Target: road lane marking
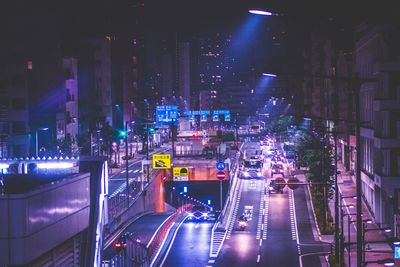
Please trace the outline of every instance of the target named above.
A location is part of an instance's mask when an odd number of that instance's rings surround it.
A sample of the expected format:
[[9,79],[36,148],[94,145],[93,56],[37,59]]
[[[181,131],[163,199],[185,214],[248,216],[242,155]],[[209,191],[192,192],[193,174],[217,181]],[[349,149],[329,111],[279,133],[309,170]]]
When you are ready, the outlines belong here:
[[[173,236],[168,248],[162,261],[160,265],[160,267],[162,267],[165,262],[165,261],[167,258],[174,242],[177,234],[181,226],[189,216],[188,214],[180,223],[176,229]],[[168,235],[169,230],[177,223],[175,221],[168,230],[167,234],[164,236],[167,237]],[[166,238],[164,238],[163,243],[165,242]],[[159,252],[160,250],[161,252],[162,247],[161,245]],[[154,262],[153,263],[154,265]]]
[[215,260],[209,260],[208,263],[215,263]]
[[161,228],[174,214],[172,214],[166,218],[159,226],[154,233],[147,245],[146,248],[149,248],[154,239]]
[[259,246],[262,246],[262,240],[264,239],[260,239]]
[[141,170],[137,169],[133,171],[135,172],[133,173],[137,173]]
[[258,254],[257,259],[257,263],[261,262],[260,261],[260,254]]

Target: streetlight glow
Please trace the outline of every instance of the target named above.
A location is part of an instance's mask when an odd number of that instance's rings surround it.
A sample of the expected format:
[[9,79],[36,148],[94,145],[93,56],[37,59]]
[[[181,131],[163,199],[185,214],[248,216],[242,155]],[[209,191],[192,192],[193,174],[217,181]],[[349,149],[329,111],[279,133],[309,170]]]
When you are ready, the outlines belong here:
[[272,73],[262,73],[263,76],[272,77],[277,77],[277,75]]
[[272,13],[267,11],[261,10],[251,9],[250,11],[249,9],[249,13],[257,15],[268,16],[272,16]]

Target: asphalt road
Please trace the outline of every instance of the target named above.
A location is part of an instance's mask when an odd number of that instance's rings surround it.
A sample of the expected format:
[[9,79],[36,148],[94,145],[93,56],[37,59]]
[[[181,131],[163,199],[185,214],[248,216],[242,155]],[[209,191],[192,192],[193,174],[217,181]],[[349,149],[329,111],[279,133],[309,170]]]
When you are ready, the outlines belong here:
[[[268,266],[272,267],[281,266],[289,267],[308,266],[316,267],[321,266],[317,253],[328,246],[322,246],[320,242],[315,241],[312,228],[313,217],[311,215],[307,206],[306,192],[304,187],[300,187],[295,191],[285,188],[282,194],[269,194],[267,187],[270,177],[269,164],[264,164],[264,178],[260,180],[243,180],[240,186],[241,194],[238,202],[236,215],[231,222],[234,226],[231,233],[227,232],[227,237],[221,250],[219,255],[214,262],[209,262],[207,266]],[[237,228],[238,217],[242,214],[243,209],[252,207],[252,219],[248,224],[246,231],[239,231]],[[248,145],[254,150],[254,143],[245,145],[245,150]],[[285,169],[285,176],[287,177],[289,173],[289,169]]]
[[[143,244],[148,244],[153,235],[165,219],[167,219],[170,214],[162,213],[153,213],[155,214],[146,215],[140,218],[127,227],[124,232],[136,233],[135,237],[139,238]],[[110,246],[103,250],[103,260],[109,260],[117,254],[117,252],[114,247],[114,242]]]
[[174,267],[178,266],[193,267],[205,267],[207,264],[209,256],[210,244],[211,230],[215,221],[194,222],[190,221],[185,221],[178,230],[169,252],[164,262],[161,266],[166,267]]

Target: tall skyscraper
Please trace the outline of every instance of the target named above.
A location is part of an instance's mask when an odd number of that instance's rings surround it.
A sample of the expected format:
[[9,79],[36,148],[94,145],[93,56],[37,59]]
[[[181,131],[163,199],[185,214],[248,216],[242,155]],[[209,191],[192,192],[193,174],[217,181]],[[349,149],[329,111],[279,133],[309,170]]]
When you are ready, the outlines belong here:
[[178,83],[178,87],[179,97],[182,97],[185,102],[186,100],[186,106],[189,110],[190,108],[191,104],[190,71],[190,46],[189,42],[180,42],[178,45],[178,51],[177,55],[178,61],[178,71],[177,75]]

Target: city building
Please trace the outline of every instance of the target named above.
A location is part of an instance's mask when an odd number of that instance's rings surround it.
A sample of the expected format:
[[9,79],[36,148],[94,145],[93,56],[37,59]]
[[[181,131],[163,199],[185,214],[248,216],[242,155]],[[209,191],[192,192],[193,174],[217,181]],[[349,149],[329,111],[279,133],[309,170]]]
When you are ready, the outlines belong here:
[[225,96],[224,101],[225,109],[227,109],[231,112],[232,116],[232,120],[236,119],[238,123],[241,122],[246,121],[249,116],[255,113],[254,105],[253,107],[252,102],[253,98],[252,96],[252,92],[248,85],[233,85],[224,87],[223,95]]
[[29,152],[31,139],[31,134],[29,124],[28,74],[32,67],[32,63],[19,53],[14,49],[8,50],[8,56],[4,55],[3,59],[0,63],[0,158],[11,157],[22,157],[29,156]]
[[359,26],[356,32],[358,37],[355,47],[355,65],[354,70],[363,78],[374,78],[377,82],[366,82],[361,85],[360,92],[360,113],[362,125],[361,130],[361,174],[363,194],[374,215],[376,221],[386,226],[393,226],[397,229],[396,236],[399,237],[399,227],[398,223],[400,216],[397,203],[393,200],[398,198],[400,187],[400,84],[397,77],[400,70],[399,51],[399,29],[393,26],[368,24],[366,23]]
[[[115,124],[114,119],[121,110],[120,108],[113,106],[111,72],[111,40],[108,36],[100,38],[90,38],[82,41],[78,57],[78,72],[79,94],[78,100],[79,110],[79,133],[85,135],[89,129],[93,131],[98,123],[107,123],[112,126]],[[120,113],[118,117],[122,118]]]
[[181,96],[186,103],[186,109],[189,110],[191,105],[191,98],[190,75],[190,42],[179,42],[178,45],[177,55],[178,69],[177,75],[178,85],[178,92],[180,98]]
[[72,143],[75,143],[78,132],[78,67],[77,58],[64,58],[62,64],[65,82],[65,88],[61,88],[61,90],[65,90],[65,98],[65,102],[60,104],[60,111],[56,116],[56,130],[57,140],[64,139],[66,138],[71,140]]

